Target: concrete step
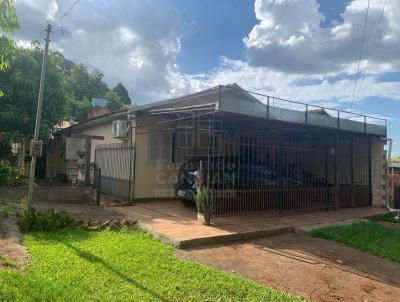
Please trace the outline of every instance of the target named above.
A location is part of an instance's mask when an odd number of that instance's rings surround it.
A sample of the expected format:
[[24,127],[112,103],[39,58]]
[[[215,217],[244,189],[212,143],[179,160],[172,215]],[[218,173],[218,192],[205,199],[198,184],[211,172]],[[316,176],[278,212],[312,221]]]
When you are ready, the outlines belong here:
[[195,247],[216,245],[221,244],[237,242],[253,239],[263,238],[288,233],[293,233],[295,229],[292,225],[287,227],[278,227],[269,229],[252,231],[248,232],[230,234],[217,236],[196,238],[185,240],[181,240],[173,242],[174,246],[181,249],[186,249]]

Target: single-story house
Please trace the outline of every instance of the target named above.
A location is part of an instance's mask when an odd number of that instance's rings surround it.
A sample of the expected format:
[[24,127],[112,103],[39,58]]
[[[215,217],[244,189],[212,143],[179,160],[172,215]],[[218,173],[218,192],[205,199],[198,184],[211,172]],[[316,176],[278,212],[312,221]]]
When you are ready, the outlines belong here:
[[[213,167],[219,185],[212,190],[217,214],[277,210],[294,210],[374,205],[382,205],[382,181],[384,174],[384,149],[386,134],[386,120],[343,111],[285,100],[279,98],[248,92],[235,84],[225,86],[221,85],[189,95],[154,103],[137,106],[130,110],[108,114],[62,130],[58,134],[59,139],[67,137],[83,138],[91,135],[90,161],[95,163],[95,167],[101,169],[101,184],[103,192],[132,201],[175,198],[175,184],[178,171],[183,164],[194,157],[202,157],[208,164],[218,158]],[[275,181],[274,185],[265,182],[265,172]],[[234,179],[230,181],[223,180],[232,176],[234,172]],[[236,167],[227,167],[233,163]]]

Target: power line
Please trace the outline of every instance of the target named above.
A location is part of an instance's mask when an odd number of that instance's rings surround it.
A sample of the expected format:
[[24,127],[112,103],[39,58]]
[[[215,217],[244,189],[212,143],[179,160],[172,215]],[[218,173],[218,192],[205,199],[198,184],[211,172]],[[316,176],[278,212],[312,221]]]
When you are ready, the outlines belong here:
[[68,16],[68,15],[74,7],[76,5],[80,2],[80,0],[76,0],[69,8],[58,20],[58,22],[62,22],[60,21],[67,16]]
[[288,1],[285,6],[282,12],[277,21],[274,25],[270,32],[269,32],[267,37],[266,40],[268,40],[272,34],[279,25],[282,19],[285,14],[289,4],[289,1]]
[[364,45],[365,40],[366,28],[368,17],[370,4],[370,0],[368,0],[368,4],[365,18],[364,25],[363,33],[362,38],[358,63],[357,71],[354,85],[352,99],[351,105],[351,109],[352,109],[354,101],[356,88],[359,74],[362,56]]
[[363,72],[361,73],[364,74],[364,75],[359,86],[357,96],[360,94],[361,88],[363,84],[365,79],[365,75],[367,72],[369,65],[369,61],[371,57],[378,34],[379,30],[379,27],[383,18],[383,16],[387,0],[385,0],[382,8],[381,12],[376,28],[371,45],[370,50],[368,54],[366,66]]

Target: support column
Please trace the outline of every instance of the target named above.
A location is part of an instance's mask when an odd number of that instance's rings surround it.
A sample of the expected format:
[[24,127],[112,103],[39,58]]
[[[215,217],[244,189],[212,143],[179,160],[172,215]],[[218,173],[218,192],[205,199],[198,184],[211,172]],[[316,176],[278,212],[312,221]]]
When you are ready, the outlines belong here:
[[338,169],[338,146],[339,146],[338,142],[338,138],[336,136],[335,141],[335,155],[334,170],[335,188],[335,204],[336,210],[339,209],[339,188]]
[[326,194],[325,192],[326,204],[326,208],[327,212],[329,210],[330,202],[330,198],[328,182],[328,169],[329,151],[329,140],[326,140],[325,143],[325,172],[324,170],[325,179],[326,183],[324,183]]
[[354,178],[354,140],[355,139],[351,138],[351,142],[350,151],[351,155],[350,156],[350,169],[351,187],[351,207],[354,207],[355,205],[355,197]]
[[371,137],[369,137],[368,140],[368,172],[369,190],[369,204],[371,205],[373,204],[373,200],[372,183],[372,144]]

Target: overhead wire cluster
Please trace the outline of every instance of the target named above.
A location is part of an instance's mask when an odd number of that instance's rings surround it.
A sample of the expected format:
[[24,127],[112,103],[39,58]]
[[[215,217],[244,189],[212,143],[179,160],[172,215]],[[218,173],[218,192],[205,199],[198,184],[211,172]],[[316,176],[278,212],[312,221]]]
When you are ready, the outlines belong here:
[[363,85],[365,78],[366,73],[367,73],[369,65],[370,59],[372,55],[377,37],[379,32],[379,28],[382,21],[384,12],[387,2],[387,0],[384,0],[384,1],[380,15],[379,19],[376,26],[374,34],[372,40],[367,59],[366,65],[363,72],[362,73],[364,76],[362,78],[358,91],[357,96],[360,94],[362,85]]
[[[368,54],[366,58],[367,62],[363,72],[360,73],[360,68],[363,57],[364,48],[366,32],[367,25],[370,7],[370,0],[368,1],[364,23],[363,31],[359,55],[355,80],[353,89],[351,105],[351,109],[353,108],[354,102],[357,96],[360,94],[362,85],[365,79],[365,76],[368,70],[369,62],[373,52],[375,43],[379,32],[379,27],[382,21],[384,12],[387,2],[387,0],[384,1],[382,8],[372,39],[371,45]],[[361,73],[363,76],[359,86],[358,93],[356,93],[358,80]]]

